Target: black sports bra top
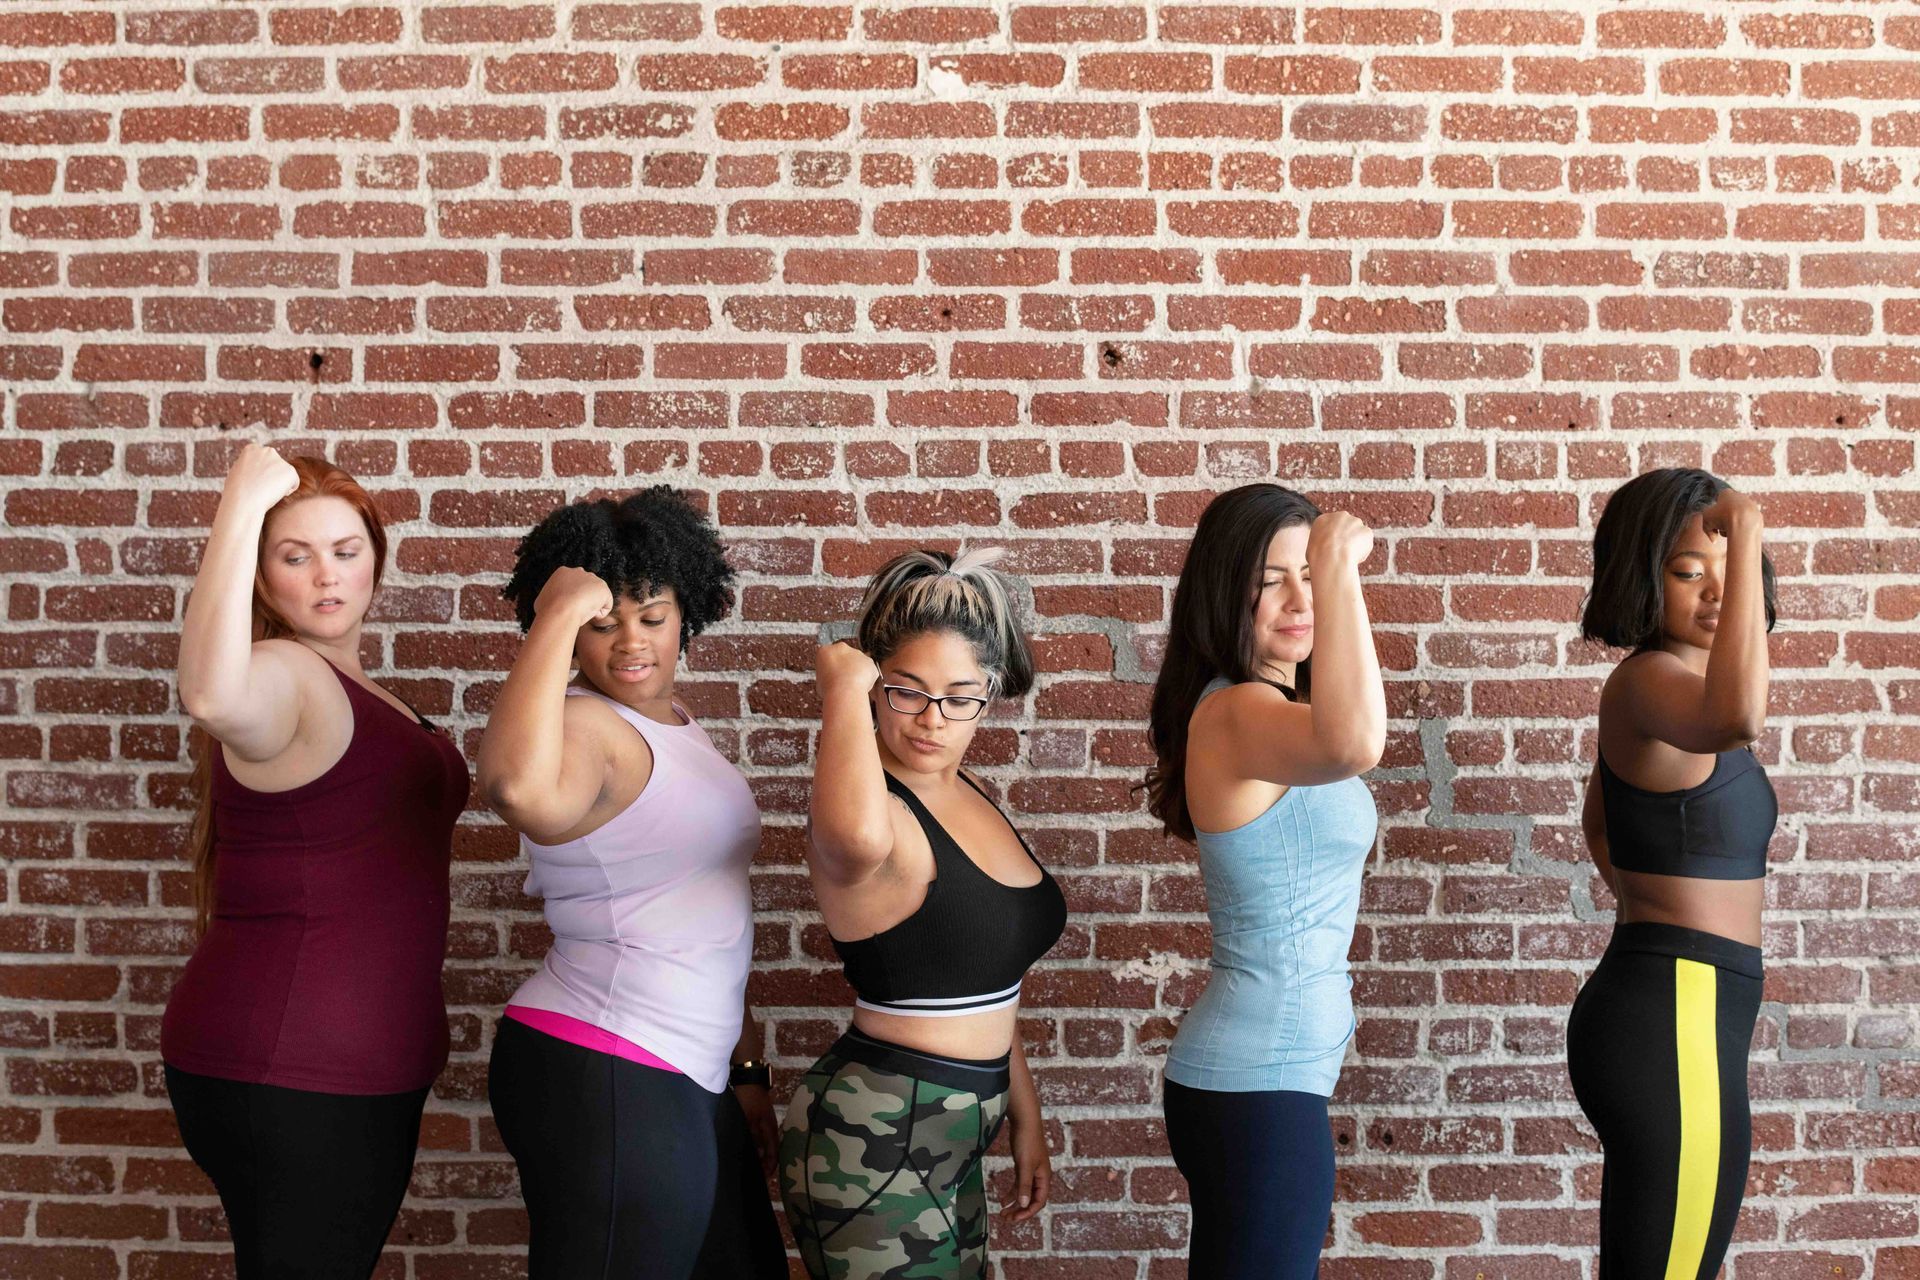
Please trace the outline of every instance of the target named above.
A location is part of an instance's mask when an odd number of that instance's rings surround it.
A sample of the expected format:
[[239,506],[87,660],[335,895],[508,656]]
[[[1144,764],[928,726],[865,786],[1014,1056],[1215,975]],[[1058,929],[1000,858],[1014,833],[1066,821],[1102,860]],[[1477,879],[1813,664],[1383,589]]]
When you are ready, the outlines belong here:
[[[895,1014],[929,1017],[965,1015],[1015,1005],[1026,971],[1053,946],[1064,930],[1067,912],[1061,888],[1043,866],[1039,883],[1021,888],[1000,883],[974,863],[913,792],[889,774],[887,788],[907,805],[926,834],[936,867],[922,904],[903,921],[871,937],[851,942],[832,939],[859,1006]],[[1031,859],[1032,853],[1016,829],[1015,834]]]
[[1613,866],[1635,872],[1720,880],[1751,880],[1765,876],[1767,849],[1778,814],[1777,798],[1765,772],[1750,748],[1718,752],[1710,777],[1697,786],[1670,792],[1649,792],[1621,780],[1599,756],[1599,764],[1609,857]]

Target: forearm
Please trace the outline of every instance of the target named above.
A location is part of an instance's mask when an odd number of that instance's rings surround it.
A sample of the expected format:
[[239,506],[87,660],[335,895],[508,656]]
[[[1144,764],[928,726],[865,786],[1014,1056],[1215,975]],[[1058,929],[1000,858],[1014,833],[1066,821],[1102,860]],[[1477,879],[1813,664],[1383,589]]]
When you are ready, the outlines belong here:
[[1704,697],[1710,722],[1735,727],[1749,740],[1758,736],[1764,722],[1769,676],[1762,564],[1762,532],[1756,524],[1739,524],[1728,538],[1726,587],[1705,675]]
[[1010,1049],[1008,1110],[1010,1115],[1021,1121],[1037,1124],[1040,1118],[1040,1102],[1036,1086],[1027,1062],[1017,1023]]
[[815,841],[830,846],[858,847],[890,841],[891,830],[887,805],[886,780],[874,734],[867,692],[849,686],[825,691],[823,698],[823,716],[809,815]]
[[755,1061],[765,1061],[764,1034],[749,1005],[743,1009],[743,1021],[741,1035],[734,1048],[732,1055],[732,1062]]
[[569,619],[537,617],[504,683],[486,727],[479,752],[478,771],[481,788],[496,802],[515,795],[549,794],[559,786],[563,761],[565,692],[570,677],[573,641],[579,627]]
[[1329,755],[1371,767],[1384,747],[1386,720],[1384,691],[1357,568],[1349,564],[1315,582],[1315,634],[1311,707],[1315,738]]

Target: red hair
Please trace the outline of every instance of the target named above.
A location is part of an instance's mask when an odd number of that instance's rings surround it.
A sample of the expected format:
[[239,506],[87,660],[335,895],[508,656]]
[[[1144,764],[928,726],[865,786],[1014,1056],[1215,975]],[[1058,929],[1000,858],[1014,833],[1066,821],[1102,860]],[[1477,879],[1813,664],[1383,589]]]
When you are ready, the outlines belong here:
[[[276,514],[301,501],[316,497],[334,497],[346,502],[357,512],[366,529],[373,557],[373,588],[378,589],[384,572],[387,544],[383,520],[370,495],[349,473],[322,459],[303,456],[288,459],[300,479],[294,490],[268,511],[262,523],[252,594],[252,637],[254,641],[291,637],[294,631],[267,598],[263,567],[267,529]],[[188,841],[194,885],[196,932],[204,934],[210,919],[213,902],[215,832],[213,828],[211,795],[213,753],[220,745],[201,729],[195,728],[189,733],[189,750],[194,762],[192,786],[196,809]]]

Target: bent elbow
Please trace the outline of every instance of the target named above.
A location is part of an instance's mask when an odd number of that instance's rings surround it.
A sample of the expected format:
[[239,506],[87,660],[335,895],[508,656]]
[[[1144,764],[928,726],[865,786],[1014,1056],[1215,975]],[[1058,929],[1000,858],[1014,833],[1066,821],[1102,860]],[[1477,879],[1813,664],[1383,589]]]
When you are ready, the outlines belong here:
[[1378,765],[1384,754],[1385,735],[1383,731],[1363,731],[1341,735],[1337,740],[1326,744],[1326,754],[1330,764],[1345,776],[1356,776],[1366,773]]
[[837,884],[852,884],[865,880],[884,863],[891,853],[891,837],[877,838],[859,832],[824,840],[817,835],[811,843],[814,865]]
[[516,825],[514,817],[524,806],[524,790],[513,778],[488,776],[484,771],[476,781],[476,787],[482,799],[489,809],[511,825]]
[[1757,713],[1743,713],[1729,717],[1717,726],[1720,740],[1714,749],[1719,751],[1740,749],[1756,741],[1764,731],[1764,716]]

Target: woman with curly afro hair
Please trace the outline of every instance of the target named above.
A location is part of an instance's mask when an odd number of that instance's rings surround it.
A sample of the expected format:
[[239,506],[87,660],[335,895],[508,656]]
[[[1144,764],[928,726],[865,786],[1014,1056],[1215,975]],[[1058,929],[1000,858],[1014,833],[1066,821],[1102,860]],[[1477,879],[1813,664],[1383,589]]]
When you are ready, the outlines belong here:
[[526,640],[500,693],[479,751],[478,784],[487,802],[518,834],[531,867],[525,891],[543,898],[553,941],[540,970],[514,993],[495,1032],[488,1093],[503,1141],[517,1162],[530,1220],[530,1277],[785,1277],[784,1251],[767,1189],[776,1131],[758,1028],[744,1004],[754,930],[747,872],[760,842],[760,816],[748,783],[673,696],[682,648],[728,609],[732,576],[716,533],[704,517],[671,489],[659,485],[626,498],[579,501],[554,511],[522,540],[504,595],[514,603]]

